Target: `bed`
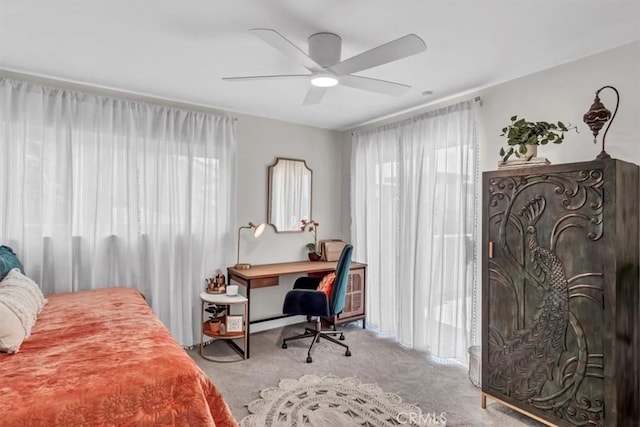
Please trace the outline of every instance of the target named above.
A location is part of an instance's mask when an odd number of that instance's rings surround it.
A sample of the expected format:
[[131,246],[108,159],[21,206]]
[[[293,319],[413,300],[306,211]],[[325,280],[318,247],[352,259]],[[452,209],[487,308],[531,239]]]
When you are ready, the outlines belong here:
[[173,338],[161,322],[152,312],[139,292],[128,288],[112,288],[47,296],[48,302],[39,316],[29,339],[24,342],[17,354],[0,354],[0,426],[155,426],[164,425],[187,426],[238,426],[218,389]]

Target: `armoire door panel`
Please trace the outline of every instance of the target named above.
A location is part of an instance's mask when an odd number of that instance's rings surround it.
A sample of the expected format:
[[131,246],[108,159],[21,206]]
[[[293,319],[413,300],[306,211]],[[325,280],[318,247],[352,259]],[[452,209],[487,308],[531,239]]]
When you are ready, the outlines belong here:
[[603,234],[606,217],[603,168],[541,171],[530,173],[485,175],[485,236],[492,244],[492,257],[487,258],[484,294],[487,318],[483,322],[488,349],[486,364],[483,369],[483,390],[507,402],[520,405],[528,412],[556,419],[563,425],[602,425],[605,411],[604,384],[604,309],[603,274],[606,262],[611,262],[608,237]]

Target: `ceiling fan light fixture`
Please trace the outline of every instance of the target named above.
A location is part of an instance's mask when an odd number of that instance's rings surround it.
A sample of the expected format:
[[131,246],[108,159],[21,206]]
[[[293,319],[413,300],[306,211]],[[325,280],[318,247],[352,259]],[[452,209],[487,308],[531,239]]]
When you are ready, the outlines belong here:
[[336,76],[329,74],[316,74],[311,78],[310,83],[314,86],[326,88],[335,86],[338,84],[338,80]]
[[414,34],[410,34],[377,46],[341,61],[342,39],[338,34],[324,32],[316,33],[308,37],[308,54],[277,31],[269,28],[255,28],[250,30],[255,35],[269,45],[307,69],[312,74],[278,75],[234,77],[222,78],[228,81],[246,81],[292,79],[306,79],[311,85],[301,105],[311,105],[318,104],[322,99],[327,89],[338,85],[391,96],[402,96],[411,86],[394,82],[360,76],[354,74],[417,54],[426,50],[426,45],[420,37]]

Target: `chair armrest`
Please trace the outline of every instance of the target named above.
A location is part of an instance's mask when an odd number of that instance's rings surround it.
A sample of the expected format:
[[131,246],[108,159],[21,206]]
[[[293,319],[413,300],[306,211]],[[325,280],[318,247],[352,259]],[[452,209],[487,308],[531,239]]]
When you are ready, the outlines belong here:
[[304,276],[297,279],[294,284],[293,289],[303,289],[316,290],[322,279],[323,278],[312,277],[308,277]]
[[283,306],[283,314],[302,315],[329,317],[329,303],[326,295],[324,292],[305,289],[295,289],[290,291],[286,294]]

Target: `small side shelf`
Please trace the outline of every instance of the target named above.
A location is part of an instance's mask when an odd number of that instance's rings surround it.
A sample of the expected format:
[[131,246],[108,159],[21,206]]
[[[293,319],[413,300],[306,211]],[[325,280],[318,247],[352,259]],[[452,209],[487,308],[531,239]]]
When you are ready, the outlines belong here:
[[[248,336],[246,332],[246,327],[248,319],[248,299],[242,295],[230,296],[223,294],[210,294],[203,291],[200,295],[201,303],[201,329],[200,356],[207,360],[218,362],[229,362],[247,359],[247,346]],[[224,315],[216,317],[223,323],[226,324],[227,315],[232,316],[240,316],[232,314],[232,307],[236,305],[241,305],[243,310],[242,323],[242,331],[221,333],[212,331],[209,320],[205,319],[205,309],[207,304],[213,304],[224,307]],[[205,354],[205,336],[215,341],[222,340],[237,353],[242,359],[215,358]],[[234,340],[243,340],[243,347],[240,347]]]
[[202,333],[207,336],[212,338],[219,339],[235,339],[239,338],[244,337],[245,333],[244,331],[240,332],[233,332],[222,334],[215,332],[211,331],[210,327],[210,323],[207,321],[202,324]]

